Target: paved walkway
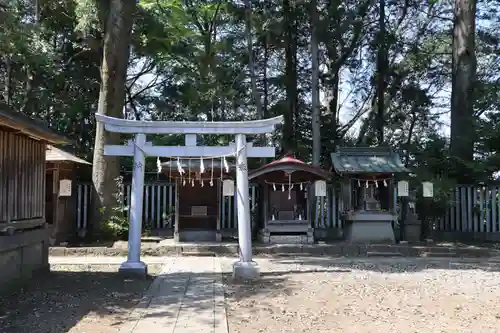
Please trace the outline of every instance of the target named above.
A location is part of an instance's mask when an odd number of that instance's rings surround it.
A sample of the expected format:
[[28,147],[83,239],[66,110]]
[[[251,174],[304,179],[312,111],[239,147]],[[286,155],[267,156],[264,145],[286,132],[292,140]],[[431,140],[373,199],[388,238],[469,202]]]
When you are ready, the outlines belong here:
[[120,331],[124,333],[153,333],[157,332],[180,333],[228,333],[226,313],[224,301],[224,292],[222,284],[221,267],[219,258],[207,257],[178,257],[176,258],[164,258],[165,266],[162,272],[154,281],[147,294],[132,313],[130,319]]

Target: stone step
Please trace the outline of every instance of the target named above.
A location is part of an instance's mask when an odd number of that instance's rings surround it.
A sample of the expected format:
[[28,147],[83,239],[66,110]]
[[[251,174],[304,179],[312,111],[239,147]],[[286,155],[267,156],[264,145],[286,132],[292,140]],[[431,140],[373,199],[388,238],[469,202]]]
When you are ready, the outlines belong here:
[[424,252],[419,256],[424,257],[443,258],[453,258],[462,257],[456,252]]
[[372,251],[368,251],[366,254],[367,257],[402,257],[403,255],[399,252],[384,252]]
[[490,263],[496,264],[500,264],[500,258],[496,257],[491,257],[493,258],[489,258],[488,261]]
[[[477,258],[487,258],[492,262],[500,262],[500,255],[484,249],[445,248],[420,246],[376,245],[357,245],[345,244],[277,244],[257,245],[252,249],[255,255],[316,255],[360,257],[406,257]],[[172,255],[203,256],[238,256],[238,244],[230,244],[220,245],[212,243],[210,244],[180,244],[165,246],[146,247],[141,248],[141,256],[168,256]],[[87,247],[72,248],[58,247],[50,247],[50,256],[126,256],[128,251],[127,247]]]
[[215,257],[216,255],[215,253],[211,252],[181,252],[180,254],[183,256],[187,256],[204,257]]

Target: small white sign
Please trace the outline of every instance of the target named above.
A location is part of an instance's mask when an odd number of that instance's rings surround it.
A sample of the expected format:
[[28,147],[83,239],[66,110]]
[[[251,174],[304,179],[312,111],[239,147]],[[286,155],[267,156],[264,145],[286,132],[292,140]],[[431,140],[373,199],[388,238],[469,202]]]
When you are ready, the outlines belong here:
[[318,197],[325,197],[326,195],[326,182],[322,180],[317,180],[319,181],[316,181],[314,186],[315,190],[315,196]]
[[423,189],[423,197],[433,197],[433,183],[431,182],[424,182],[422,183]]
[[191,216],[207,216],[207,206],[192,206],[191,209]]
[[404,180],[398,182],[398,192],[397,192],[399,197],[405,197],[409,196],[409,185],[408,181]]
[[59,196],[67,197],[72,195],[72,181],[68,179],[61,179],[59,183]]
[[223,182],[223,196],[234,196],[235,190],[235,185],[233,180],[229,179],[225,179]]

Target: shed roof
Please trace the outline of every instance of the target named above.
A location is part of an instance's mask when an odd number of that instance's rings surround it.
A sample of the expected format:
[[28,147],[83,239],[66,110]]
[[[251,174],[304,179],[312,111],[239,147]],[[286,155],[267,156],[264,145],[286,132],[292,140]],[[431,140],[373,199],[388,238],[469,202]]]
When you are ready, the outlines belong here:
[[46,161],[49,162],[62,162],[64,161],[75,162],[75,163],[91,165],[92,164],[72,154],[60,149],[53,146],[47,146],[46,155]]
[[357,173],[408,173],[411,171],[403,165],[398,154],[388,147],[345,147],[337,149],[337,152],[331,154],[332,163],[336,172],[352,174]]
[[49,128],[40,120],[33,119],[20,112],[13,111],[10,107],[3,103],[0,103],[0,125],[16,130],[40,140],[43,140],[53,144],[58,144],[68,142],[68,139],[67,139]]

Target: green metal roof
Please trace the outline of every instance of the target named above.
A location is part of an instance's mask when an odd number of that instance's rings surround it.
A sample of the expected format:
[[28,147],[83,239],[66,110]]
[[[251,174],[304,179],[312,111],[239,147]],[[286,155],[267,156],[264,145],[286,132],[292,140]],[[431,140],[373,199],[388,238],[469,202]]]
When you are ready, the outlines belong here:
[[399,155],[387,147],[346,147],[337,149],[337,152],[331,154],[332,162],[334,168],[337,173],[407,173],[411,171],[405,167],[401,161]]

